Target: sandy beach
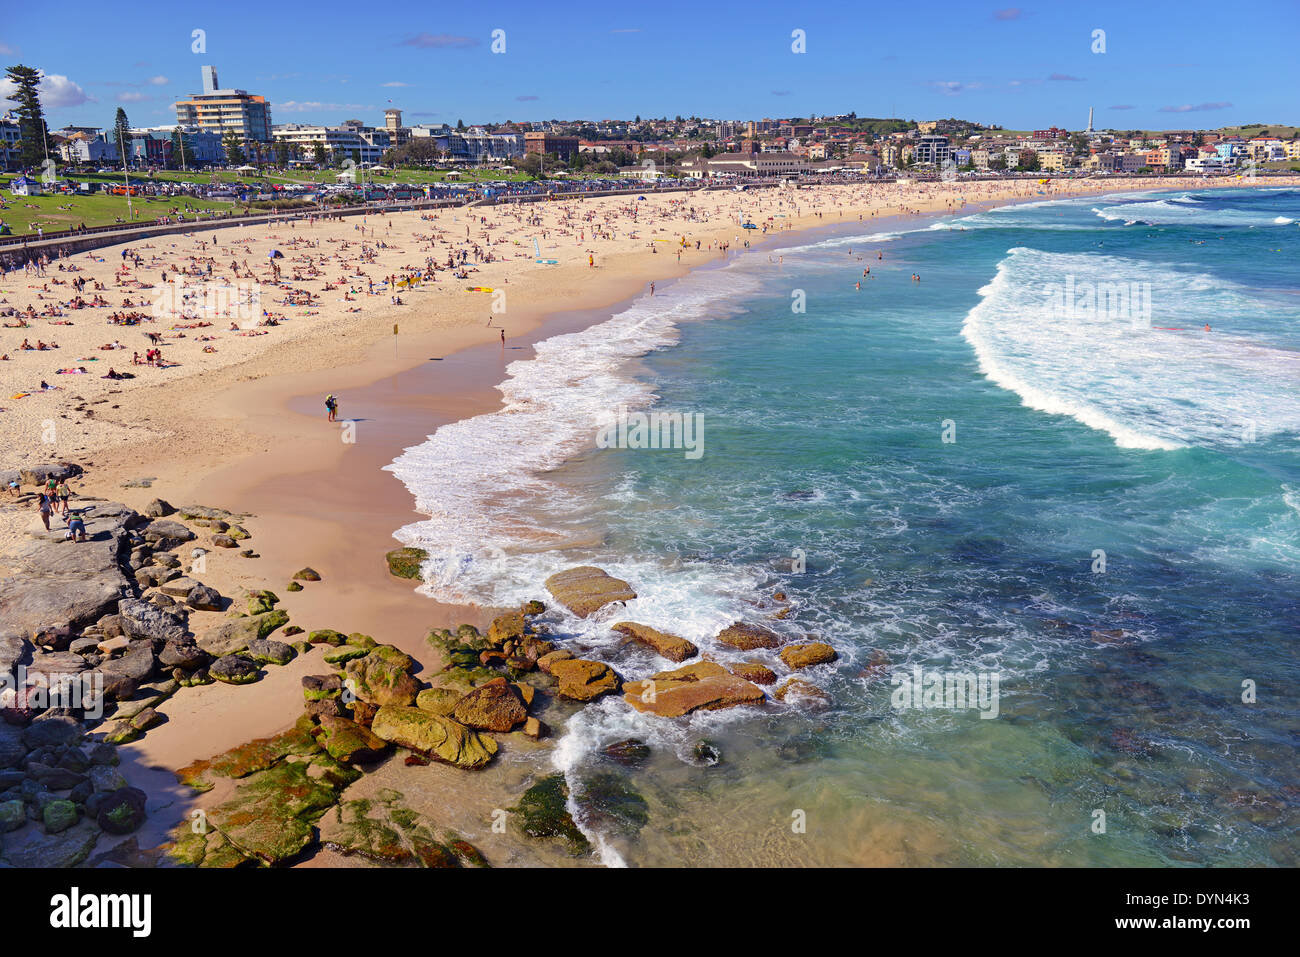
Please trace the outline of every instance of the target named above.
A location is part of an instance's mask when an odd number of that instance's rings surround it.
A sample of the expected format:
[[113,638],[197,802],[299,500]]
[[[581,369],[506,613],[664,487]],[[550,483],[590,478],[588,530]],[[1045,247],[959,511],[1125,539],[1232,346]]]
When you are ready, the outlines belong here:
[[[119,501],[142,511],[155,496],[243,513],[257,558],[213,550],[203,580],[228,596],[259,588],[276,588],[291,619],[305,627],[365,632],[422,660],[427,629],[469,623],[485,629],[499,609],[437,605],[388,572],[383,558],[398,527],[418,519],[407,490],[383,466],[440,425],[498,407],[505,363],[530,356],[534,341],[598,322],[615,305],[750,245],[819,227],[941,214],[970,207],[1084,194],[1188,187],[1188,179],[1119,180],[841,186],[577,199],[220,230],[95,250],[0,279],[0,355],[0,471],[50,462],[76,462],[86,473],[71,482],[75,495]],[[301,714],[300,677],[325,670],[319,647],[249,688],[218,684],[184,690],[167,706],[168,722],[123,748],[123,775],[151,794],[151,823],[139,842],[146,847],[187,814],[195,798],[176,785],[172,772],[188,762],[282,730]],[[516,791],[526,772],[509,759],[495,777],[484,774],[446,820],[503,863],[556,863],[509,850],[476,822]],[[26,540],[35,512],[5,503],[0,510],[0,577],[11,573],[6,558]],[[229,282],[234,306],[217,315],[183,293]],[[458,788],[456,768],[420,768],[430,790]],[[319,570],[322,581],[287,595],[282,586],[304,565]],[[878,864],[907,862],[904,837],[880,844]],[[340,398],[339,424],[327,424],[322,400],[329,392]],[[132,356],[160,348],[161,364],[133,364]],[[156,306],[180,276],[185,291]],[[117,325],[109,317],[134,314],[142,321]],[[322,851],[313,863],[343,863]],[[23,350],[22,341],[58,348]],[[134,378],[106,378],[110,368]]]

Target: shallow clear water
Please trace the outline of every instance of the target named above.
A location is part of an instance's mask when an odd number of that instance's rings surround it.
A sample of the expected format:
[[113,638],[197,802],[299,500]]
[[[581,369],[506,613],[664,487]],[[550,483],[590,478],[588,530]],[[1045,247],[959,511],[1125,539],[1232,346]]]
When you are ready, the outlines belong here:
[[[541,344],[537,360],[511,364],[504,412],[448,426],[393,465],[431,518],[398,534],[432,551],[425,589],[439,597],[508,603],[536,596],[544,575],[589,560],[634,583],[640,598],[591,622],[548,613],[553,628],[635,678],[670,664],[619,645],[608,624],[628,618],[684,635],[721,658],[778,660],[768,653],[728,654],[711,637],[737,617],[832,642],[841,658],[803,675],[830,693],[833,706],[819,711],[773,703],[668,723],[608,699],[575,715],[555,756],[577,791],[597,772],[622,774],[649,802],[649,821],[635,837],[592,824],[611,863],[1297,864],[1296,637],[1300,622],[1300,192],[1191,190],[1020,205],[887,233],[864,226],[782,251],[758,250],[688,277],[595,328]],[[702,415],[704,451],[593,448],[598,425],[619,407]],[[895,682],[914,670],[997,676],[997,717],[973,710],[896,708]],[[616,769],[594,756],[601,746],[630,736],[650,740],[656,756],[641,770]],[[721,746],[721,765],[695,767],[690,748],[702,736]],[[774,622],[776,589],[787,593],[794,611]],[[1243,703],[1243,681],[1255,685],[1255,703]]]

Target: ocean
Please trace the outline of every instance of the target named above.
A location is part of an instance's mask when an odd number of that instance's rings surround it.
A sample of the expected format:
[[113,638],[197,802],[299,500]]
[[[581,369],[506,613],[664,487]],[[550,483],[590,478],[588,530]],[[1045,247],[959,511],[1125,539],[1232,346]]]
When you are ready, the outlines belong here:
[[[616,696],[575,711],[556,728],[552,760],[576,794],[614,791],[627,814],[573,805],[602,862],[614,865],[1300,865],[1297,763],[1300,593],[1300,190],[1192,189],[1029,203],[929,220],[850,224],[741,252],[643,296],[595,327],[541,341],[534,358],[509,364],[502,410],[445,426],[390,465],[428,519],[397,531],[398,539],[430,551],[422,591],[436,599],[507,606],[546,595],[540,583],[560,568],[593,563],[634,584],[638,599],[579,622],[554,605],[542,620],[568,646],[610,662],[629,680],[674,666],[609,631],[613,621],[634,620],[688,638],[719,660],[760,660],[787,674],[773,652],[735,653],[712,638],[736,619],[832,643],[840,658],[799,673],[829,694],[829,707],[806,699],[664,719],[638,714]],[[693,417],[699,449],[597,448],[598,430],[613,417],[654,411]],[[913,683],[952,688],[954,675],[996,690],[994,706],[906,692]],[[632,737],[650,744],[650,760],[629,769],[602,756],[603,747]]]

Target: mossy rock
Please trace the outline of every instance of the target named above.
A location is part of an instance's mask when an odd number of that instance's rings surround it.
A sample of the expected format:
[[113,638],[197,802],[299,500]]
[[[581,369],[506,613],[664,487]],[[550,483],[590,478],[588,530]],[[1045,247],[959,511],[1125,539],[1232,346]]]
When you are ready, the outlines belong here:
[[261,589],[249,592],[247,600],[248,615],[257,615],[272,611],[281,599],[273,592],[265,589]]
[[616,831],[628,836],[635,836],[648,821],[648,805],[644,798],[618,774],[610,772],[599,772],[586,780],[576,802],[585,821],[603,831]]
[[311,644],[327,644],[335,646],[346,644],[346,635],[331,629],[321,629],[310,632],[308,640]]
[[321,751],[311,733],[312,723],[300,721],[293,728],[276,735],[247,742],[218,755],[191,763],[176,772],[179,781],[197,790],[206,791],[213,787],[212,777],[239,779],[270,767],[288,755],[308,756]]
[[327,845],[347,855],[355,855],[387,866],[449,868],[460,866],[460,856],[436,837],[430,825],[421,815],[394,800],[359,800],[343,802],[321,821],[321,838]]
[[332,665],[342,665],[351,660],[364,657],[368,654],[368,649],[350,645],[342,645],[325,652],[324,657],[325,662]]
[[538,600],[530,600],[521,607],[521,613],[526,616],[530,617],[542,614],[546,611],[546,605],[542,602]]
[[514,815],[513,820],[526,836],[534,838],[558,838],[564,840],[570,853],[576,856],[587,854],[591,849],[591,844],[578,828],[567,810],[568,788],[563,774],[557,772],[542,779],[524,792],[518,805],[510,809]]
[[42,823],[47,834],[56,834],[66,830],[76,824],[78,819],[77,807],[72,801],[64,799],[57,799],[48,802],[42,810]]
[[433,688],[419,691],[415,703],[417,708],[437,714],[450,717],[456,705],[464,696],[460,691],[448,688]]
[[286,591],[291,592],[295,592],[302,591],[303,589],[302,585],[295,581],[290,581],[286,587]]
[[350,633],[346,639],[346,644],[368,650],[377,647],[378,643],[373,637],[360,633]]
[[420,577],[420,567],[429,555],[422,549],[410,547],[405,547],[389,551],[386,555],[386,559],[390,573],[394,576],[405,579],[416,579]]
[[282,630],[282,636],[292,636],[302,634],[304,633],[304,629],[296,625],[290,625]]
[[305,567],[293,575],[292,578],[297,581],[303,581],[316,582],[321,581],[321,576],[317,571],[310,567]]

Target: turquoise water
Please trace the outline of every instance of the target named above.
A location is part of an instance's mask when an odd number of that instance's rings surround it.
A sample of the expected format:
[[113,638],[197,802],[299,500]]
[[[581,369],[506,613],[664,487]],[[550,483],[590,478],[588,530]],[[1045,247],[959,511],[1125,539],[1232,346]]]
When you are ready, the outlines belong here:
[[[1300,596],[1300,192],[1285,190],[1193,190],[1022,205],[884,233],[860,226],[792,249],[755,251],[638,302],[625,314],[511,367],[506,414],[469,420],[396,466],[434,520],[402,533],[435,552],[426,587],[435,595],[490,587],[500,600],[534,595],[539,574],[589,559],[634,582],[641,597],[607,620],[576,622],[552,612],[551,627],[635,677],[671,665],[618,644],[607,625],[627,617],[683,634],[724,660],[775,657],[729,653],[710,638],[734,617],[831,642],[841,657],[804,675],[832,696],[829,709],[773,704],[665,723],[607,699],[572,718],[556,759],[578,792],[595,773],[619,773],[648,800],[648,824],[619,834],[590,821],[610,861],[634,864],[1296,864]],[[426,455],[477,454],[502,443],[531,415],[554,438],[526,444],[524,478],[510,485],[510,519],[490,497],[465,503],[429,477]],[[705,454],[690,459],[679,450],[592,449],[593,421],[617,406],[701,415]],[[898,709],[894,680],[917,669],[997,676],[999,711]],[[1126,310],[1062,309],[1058,291],[1119,288],[1138,291]],[[597,755],[601,745],[632,736],[651,741],[656,756],[641,770],[613,768]],[[724,753],[717,767],[697,767],[690,748],[704,736]],[[787,593],[792,612],[773,621],[776,589]]]

